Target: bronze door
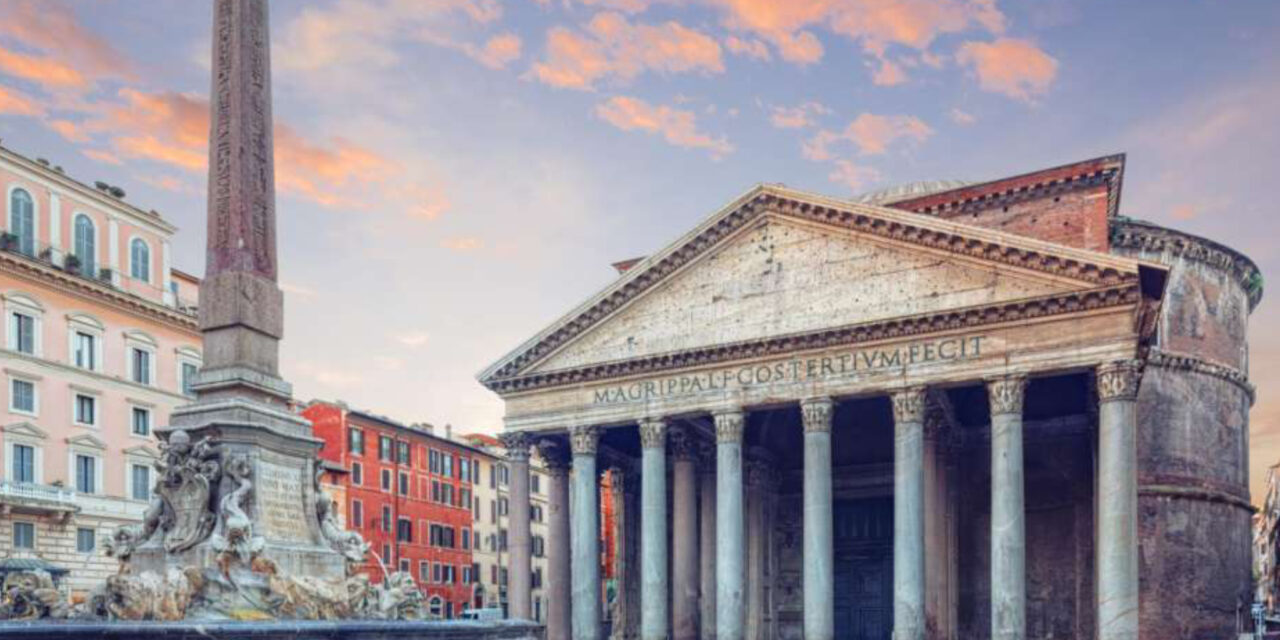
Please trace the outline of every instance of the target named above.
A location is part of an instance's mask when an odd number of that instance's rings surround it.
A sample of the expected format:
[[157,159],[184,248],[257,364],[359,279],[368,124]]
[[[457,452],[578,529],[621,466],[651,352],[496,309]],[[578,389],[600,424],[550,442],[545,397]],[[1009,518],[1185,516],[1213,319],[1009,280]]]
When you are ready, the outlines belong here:
[[891,636],[893,612],[892,587],[892,538],[893,522],[892,501],[889,497],[836,502],[835,507],[835,568],[835,637],[842,640],[889,640]]

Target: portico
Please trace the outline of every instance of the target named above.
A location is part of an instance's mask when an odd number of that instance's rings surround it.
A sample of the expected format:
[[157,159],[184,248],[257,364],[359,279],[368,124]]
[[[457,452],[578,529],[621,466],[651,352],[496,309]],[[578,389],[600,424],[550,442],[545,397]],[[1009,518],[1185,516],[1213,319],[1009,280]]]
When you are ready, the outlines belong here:
[[[1107,640],[1138,637],[1136,395],[1142,355],[1162,293],[1164,270],[1144,263],[869,205],[857,205],[770,186],[754,189],[490,368],[481,379],[504,397],[509,443],[569,442],[573,452],[570,481],[569,519],[572,584],[570,628],[548,628],[548,637],[628,637],[633,628],[641,638],[888,638],[903,640],[966,637],[981,625],[983,638],[1017,639],[1057,633],[1068,608],[1072,635],[1096,629]],[[639,607],[610,607],[599,576],[598,471],[610,466],[638,474],[640,566],[621,579],[641,581]],[[513,480],[513,506],[524,498]],[[1064,477],[1077,489],[1058,491]]]

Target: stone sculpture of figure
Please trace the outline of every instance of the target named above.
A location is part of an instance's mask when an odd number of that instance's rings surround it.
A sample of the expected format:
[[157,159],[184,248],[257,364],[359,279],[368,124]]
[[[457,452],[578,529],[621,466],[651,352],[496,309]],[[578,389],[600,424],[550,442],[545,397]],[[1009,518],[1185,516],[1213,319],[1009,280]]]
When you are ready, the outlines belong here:
[[333,512],[333,500],[321,489],[321,478],[324,470],[318,466],[314,481],[315,485],[316,509],[322,535],[331,548],[340,552],[346,558],[348,574],[352,573],[355,568],[364,562],[369,545],[358,532],[344,530],[338,522]]
[[171,552],[181,551],[202,541],[212,530],[215,518],[208,508],[209,496],[220,476],[220,466],[217,460],[217,450],[208,436],[193,444],[185,431],[177,430],[170,435],[167,442],[160,443],[161,459],[156,462],[157,478],[152,494],[152,500],[141,525],[125,525],[118,528],[105,540],[106,553],[126,563],[135,551],[161,530],[165,533],[165,547]]
[[244,510],[251,495],[253,484],[250,479],[252,468],[247,457],[241,454],[232,457],[225,463],[223,473],[235,484],[235,488],[222,497],[219,506],[216,528],[211,536],[211,545],[218,553],[218,564],[225,576],[229,573],[230,565],[238,560],[247,568],[263,547],[266,540],[253,534],[253,523]]
[[184,619],[188,610],[200,596],[205,586],[205,579],[200,569],[194,567],[180,568],[171,568],[163,575],[148,571],[137,575],[121,573],[108,577],[100,593],[95,593],[90,599],[89,613],[101,615],[113,620],[146,620],[175,621]]
[[399,571],[390,574],[377,588],[377,592],[371,609],[364,612],[367,617],[376,619],[397,620],[420,619],[423,612],[423,596],[411,574]]
[[55,586],[49,573],[40,570],[11,573],[5,578],[0,596],[0,619],[13,620],[30,620],[44,618],[63,619],[69,616],[71,609],[61,593]]

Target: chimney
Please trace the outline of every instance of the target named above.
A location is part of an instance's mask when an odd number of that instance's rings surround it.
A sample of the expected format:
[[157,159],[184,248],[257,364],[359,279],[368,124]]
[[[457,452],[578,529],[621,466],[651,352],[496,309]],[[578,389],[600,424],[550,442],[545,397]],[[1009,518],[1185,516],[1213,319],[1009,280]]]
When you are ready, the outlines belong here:
[[444,436],[446,440],[453,440],[452,433],[452,427],[450,423],[446,423],[445,428],[445,436]]

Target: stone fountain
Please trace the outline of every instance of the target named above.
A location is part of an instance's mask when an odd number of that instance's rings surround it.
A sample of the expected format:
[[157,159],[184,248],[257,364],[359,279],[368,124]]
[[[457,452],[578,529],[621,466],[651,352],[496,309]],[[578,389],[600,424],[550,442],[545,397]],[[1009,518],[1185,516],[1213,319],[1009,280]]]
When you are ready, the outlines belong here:
[[[197,400],[172,412],[171,426],[157,430],[162,452],[152,502],[142,524],[122,527],[106,539],[106,548],[121,567],[77,607],[69,607],[46,574],[11,574],[0,589],[0,618],[38,621],[44,624],[0,624],[0,637],[61,637],[75,633],[125,637],[252,636],[369,638],[376,637],[521,638],[538,636],[540,627],[529,624],[423,623],[422,595],[409,573],[386,573],[377,585],[357,570],[370,550],[360,535],[339,526],[331,499],[320,489],[320,446],[307,421],[290,411],[291,386],[278,375],[279,342],[283,333],[283,296],[277,282],[268,0],[215,0],[209,158],[207,263],[199,307],[205,362],[193,387]],[[338,621],[320,627],[287,621]],[[122,627],[120,621],[160,621],[148,622]]]

